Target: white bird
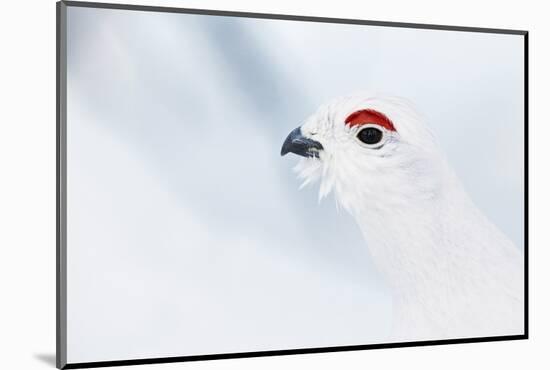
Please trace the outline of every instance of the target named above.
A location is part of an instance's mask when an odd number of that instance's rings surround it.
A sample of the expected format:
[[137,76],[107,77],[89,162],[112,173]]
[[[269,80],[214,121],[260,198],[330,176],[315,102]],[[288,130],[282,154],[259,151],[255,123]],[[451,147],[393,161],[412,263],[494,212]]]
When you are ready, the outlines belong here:
[[393,340],[404,341],[516,335],[524,334],[524,297],[523,254],[473,203],[445,158],[431,131],[409,102],[400,98],[368,94],[360,94],[337,99],[321,107],[300,127],[291,132],[282,146],[281,155],[291,152],[303,156],[295,169],[305,184],[320,181],[319,199],[333,192],[337,203],[350,213],[358,224],[377,268],[386,277],[393,294]]

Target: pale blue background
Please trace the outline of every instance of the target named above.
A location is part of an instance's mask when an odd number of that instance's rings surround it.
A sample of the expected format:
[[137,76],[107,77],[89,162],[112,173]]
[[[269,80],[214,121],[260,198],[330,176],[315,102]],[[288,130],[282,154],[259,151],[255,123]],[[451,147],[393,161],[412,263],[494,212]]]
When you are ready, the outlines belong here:
[[291,170],[298,158],[278,156],[284,137],[327,99],[367,88],[410,98],[428,119],[449,158],[476,204],[519,246],[523,249],[523,39],[519,36],[266,20],[78,8],[68,8],[68,361],[75,362],[376,343],[382,341],[390,329],[391,301],[388,291],[374,269],[359,230],[347,214],[337,213],[332,198],[318,204],[315,186],[298,192],[298,182]]

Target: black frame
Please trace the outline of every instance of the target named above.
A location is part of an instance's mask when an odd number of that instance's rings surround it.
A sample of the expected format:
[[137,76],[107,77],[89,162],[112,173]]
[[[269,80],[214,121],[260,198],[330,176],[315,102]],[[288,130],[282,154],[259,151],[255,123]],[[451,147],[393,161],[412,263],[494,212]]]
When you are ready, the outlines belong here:
[[[316,353],[350,351],[373,349],[392,348],[515,340],[528,339],[529,309],[528,281],[529,277],[528,262],[529,251],[528,240],[529,229],[528,218],[528,190],[529,186],[528,169],[528,113],[529,109],[528,90],[528,31],[518,30],[469,27],[412,23],[390,22],[274,14],[168,7],[73,1],[58,1],[56,5],[56,39],[57,43],[56,84],[56,116],[57,130],[56,153],[56,294],[56,366],[60,369],[71,369],[194,361]],[[278,350],[153,358],[73,363],[67,363],[66,354],[66,251],[66,147],[66,10],[67,6],[153,12],[177,13],[249,18],[363,25],[453,31],[521,35],[524,39],[524,197],[524,333],[516,335],[449,339],[376,344]]]

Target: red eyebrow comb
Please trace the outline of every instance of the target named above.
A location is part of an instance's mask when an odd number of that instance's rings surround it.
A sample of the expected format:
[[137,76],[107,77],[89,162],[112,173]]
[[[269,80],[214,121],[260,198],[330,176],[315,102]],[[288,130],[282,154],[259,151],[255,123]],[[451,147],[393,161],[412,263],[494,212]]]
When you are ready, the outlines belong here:
[[394,126],[392,122],[383,114],[377,111],[370,109],[363,109],[365,110],[360,110],[353,113],[346,118],[345,123],[352,127],[369,123],[376,124],[385,128],[390,131],[396,131]]

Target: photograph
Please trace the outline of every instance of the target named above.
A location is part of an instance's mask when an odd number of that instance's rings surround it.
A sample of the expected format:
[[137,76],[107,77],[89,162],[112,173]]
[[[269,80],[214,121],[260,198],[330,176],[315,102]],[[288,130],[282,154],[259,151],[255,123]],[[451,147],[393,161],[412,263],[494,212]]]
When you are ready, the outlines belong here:
[[201,359],[375,348],[527,338],[526,153],[527,149],[526,32],[216,11],[130,6],[70,2],[58,3],[58,219],[57,366],[157,359]]

